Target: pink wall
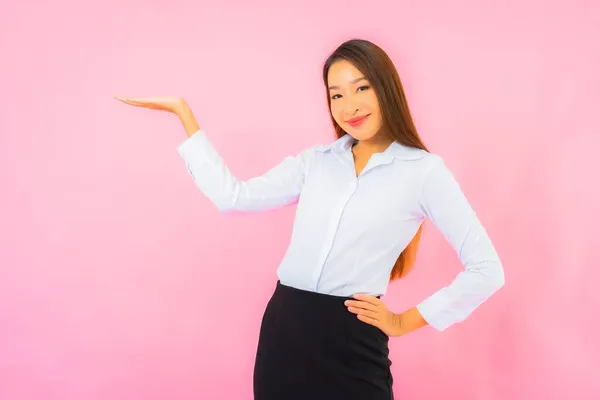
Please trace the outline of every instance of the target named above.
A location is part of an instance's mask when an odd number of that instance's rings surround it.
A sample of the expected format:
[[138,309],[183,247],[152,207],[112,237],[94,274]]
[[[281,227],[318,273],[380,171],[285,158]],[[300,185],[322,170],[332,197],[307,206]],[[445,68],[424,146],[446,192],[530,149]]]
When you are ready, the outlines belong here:
[[[181,95],[189,100],[201,124],[240,179],[259,174],[288,154],[332,137],[319,70],[326,55],[342,41],[357,36],[378,42],[397,62],[419,129],[430,148],[446,158],[490,233],[506,266],[506,286],[465,322],[439,334],[430,327],[391,341],[395,391],[399,399],[458,399],[462,400],[600,398],[599,255],[600,161],[600,4],[596,1],[535,1],[307,2],[284,6],[288,2],[126,1],[4,2],[0,7],[1,89],[0,152],[0,400],[251,399],[251,374],[261,314],[275,284],[275,270],[288,242],[294,208],[260,214],[222,215],[197,191],[175,149],[185,134],[173,115],[125,106],[111,96]],[[454,277],[461,265],[433,226],[428,224],[417,268],[404,281],[391,285],[386,304],[397,312],[411,306]]]

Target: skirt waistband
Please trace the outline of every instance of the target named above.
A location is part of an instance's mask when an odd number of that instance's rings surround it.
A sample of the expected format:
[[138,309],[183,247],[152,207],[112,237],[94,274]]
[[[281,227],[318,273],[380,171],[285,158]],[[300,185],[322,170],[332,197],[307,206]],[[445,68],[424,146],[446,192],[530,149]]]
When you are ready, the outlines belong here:
[[[342,303],[349,299],[354,299],[350,296],[340,296],[323,293],[302,289],[296,288],[288,285],[284,285],[279,279],[277,282],[275,292],[276,293],[301,296],[314,299],[316,301],[322,301],[337,302]],[[382,296],[377,296],[375,297],[379,298]]]

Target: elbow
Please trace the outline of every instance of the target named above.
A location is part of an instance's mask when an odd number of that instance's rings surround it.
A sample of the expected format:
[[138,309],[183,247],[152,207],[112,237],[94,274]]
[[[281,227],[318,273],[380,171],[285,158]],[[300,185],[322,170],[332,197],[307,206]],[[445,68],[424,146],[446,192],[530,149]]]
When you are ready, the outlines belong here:
[[227,199],[212,199],[213,203],[216,207],[221,213],[229,213],[235,211],[235,207],[233,205],[231,201],[227,201]]
[[488,279],[491,289],[492,293],[495,292],[504,286],[505,282],[505,276],[504,269],[500,261],[496,261],[494,268],[491,269],[488,275]]
[[217,209],[219,211],[222,213],[226,213],[234,211],[235,207],[231,198],[232,197],[222,193],[206,193],[205,191],[205,195]]
[[229,213],[237,211],[243,211],[244,209],[240,201],[244,198],[242,196],[244,187],[244,183],[240,183],[238,182],[230,187],[222,188],[224,189],[210,198],[219,211],[223,213]]

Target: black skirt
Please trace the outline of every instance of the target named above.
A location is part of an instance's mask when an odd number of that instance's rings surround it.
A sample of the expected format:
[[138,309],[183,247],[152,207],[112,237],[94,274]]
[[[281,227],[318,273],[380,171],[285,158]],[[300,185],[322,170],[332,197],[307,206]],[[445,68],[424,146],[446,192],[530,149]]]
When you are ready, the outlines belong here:
[[326,295],[285,286],[278,281],[275,291],[267,306],[262,320],[254,370],[254,400],[261,400],[388,400],[393,399],[392,386],[393,380],[390,369],[391,363],[389,359],[388,336],[379,329],[357,319],[356,315],[350,312],[344,304],[346,297]]

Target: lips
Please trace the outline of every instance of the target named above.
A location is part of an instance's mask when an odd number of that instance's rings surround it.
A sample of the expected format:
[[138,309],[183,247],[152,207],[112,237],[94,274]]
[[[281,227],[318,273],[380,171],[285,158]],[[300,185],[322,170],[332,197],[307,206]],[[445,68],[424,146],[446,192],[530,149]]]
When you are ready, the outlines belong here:
[[347,121],[346,122],[353,127],[357,127],[361,125],[369,116],[370,114],[367,115],[358,117],[356,117],[351,119]]

